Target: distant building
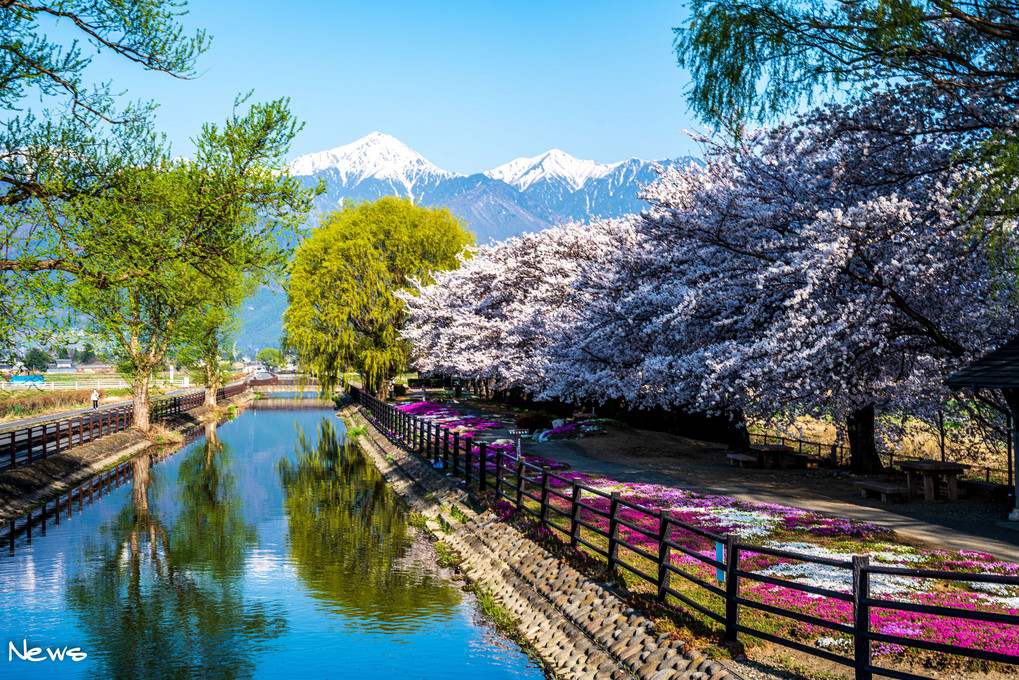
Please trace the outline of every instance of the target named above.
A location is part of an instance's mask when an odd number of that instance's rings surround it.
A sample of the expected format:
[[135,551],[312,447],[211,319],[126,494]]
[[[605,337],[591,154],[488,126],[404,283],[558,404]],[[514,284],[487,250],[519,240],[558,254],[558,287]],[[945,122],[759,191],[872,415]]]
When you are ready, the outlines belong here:
[[70,359],[56,359],[54,364],[47,365],[46,373],[75,373],[75,367]]
[[108,364],[102,363],[98,361],[93,361],[88,364],[82,365],[78,365],[76,369],[76,373],[97,374],[111,374],[115,372],[114,367]]

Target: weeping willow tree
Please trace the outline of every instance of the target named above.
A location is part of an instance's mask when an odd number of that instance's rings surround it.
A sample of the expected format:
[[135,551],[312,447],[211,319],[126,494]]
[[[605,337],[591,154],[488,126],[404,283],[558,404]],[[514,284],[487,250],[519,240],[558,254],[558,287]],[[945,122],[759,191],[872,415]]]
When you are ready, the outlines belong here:
[[410,288],[411,278],[431,283],[431,272],[452,269],[458,265],[457,255],[475,240],[463,224],[445,209],[422,208],[405,199],[386,197],[376,201],[355,204],[324,216],[321,226],[312,232],[296,252],[287,286],[288,308],[284,316],[283,347],[297,357],[302,368],[316,374],[324,391],[331,391],[348,367],[360,373],[365,389],[385,398],[390,379],[406,366],[410,346],[399,335],[405,320],[404,308],[393,292]]

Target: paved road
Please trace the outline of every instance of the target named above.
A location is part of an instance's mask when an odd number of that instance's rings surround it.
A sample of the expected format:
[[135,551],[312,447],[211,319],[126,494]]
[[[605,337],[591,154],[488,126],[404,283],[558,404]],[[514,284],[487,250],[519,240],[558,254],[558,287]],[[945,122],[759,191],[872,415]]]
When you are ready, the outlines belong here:
[[[81,415],[86,415],[91,412],[95,412],[91,407],[81,409],[65,411],[36,417],[23,419],[0,424],[0,433],[14,429],[18,429],[38,424],[71,418]],[[133,404],[130,400],[101,405],[97,411],[102,412]],[[172,396],[196,390],[198,386],[186,389],[179,389],[168,392],[163,396]]]

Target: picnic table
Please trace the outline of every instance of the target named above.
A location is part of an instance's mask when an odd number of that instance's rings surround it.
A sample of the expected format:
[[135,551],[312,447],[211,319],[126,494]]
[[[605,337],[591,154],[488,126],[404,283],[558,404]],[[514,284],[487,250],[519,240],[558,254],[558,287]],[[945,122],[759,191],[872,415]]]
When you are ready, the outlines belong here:
[[768,468],[777,467],[784,470],[788,465],[790,459],[795,453],[791,447],[779,444],[771,445],[762,445],[751,445],[749,449],[757,458],[757,466],[761,468]]
[[903,461],[898,463],[899,468],[906,472],[907,480],[906,484],[908,497],[912,498],[913,481],[918,475],[923,479],[924,501],[931,501],[937,499],[940,486],[941,476],[945,477],[947,485],[948,501],[958,501],[958,474],[972,467],[965,464],[950,462],[928,461]]

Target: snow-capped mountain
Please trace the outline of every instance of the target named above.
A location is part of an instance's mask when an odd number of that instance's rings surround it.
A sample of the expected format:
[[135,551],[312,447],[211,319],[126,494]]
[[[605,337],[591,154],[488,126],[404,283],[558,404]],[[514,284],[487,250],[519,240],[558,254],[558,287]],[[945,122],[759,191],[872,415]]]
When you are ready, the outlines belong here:
[[392,136],[374,132],[356,141],[330,150],[309,154],[296,158],[290,165],[291,172],[298,176],[316,176],[325,178],[327,184],[353,188],[367,184],[380,189],[392,187],[393,191],[384,191],[378,196],[396,194],[417,198],[423,189],[459,175],[438,168],[409,147]]
[[563,183],[574,191],[582,189],[589,180],[602,178],[610,174],[619,164],[603,164],[596,161],[578,159],[558,149],[553,149],[539,156],[531,158],[519,158],[485,173],[489,177],[501,180],[522,191],[537,183]]
[[592,160],[581,160],[555,148],[534,158],[519,158],[486,172],[467,176],[439,168],[391,135],[374,132],[355,142],[326,151],[300,156],[290,164],[291,171],[309,184],[325,180],[326,192],[318,198],[317,207],[323,211],[334,209],[350,201],[373,200],[386,195],[406,196],[422,205],[443,205],[466,221],[481,243],[574,220],[586,220],[592,217],[614,217],[642,210],[646,205],[637,197],[641,187],[655,180],[655,165],[669,166],[688,163],[690,159],[651,162],[635,159],[607,164]]
[[[326,151],[301,156],[292,162],[289,169],[309,186],[323,179],[327,190],[315,202],[321,212],[335,209],[350,201],[373,200],[386,195],[406,196],[423,206],[444,206],[464,221],[482,243],[542,229],[573,220],[587,220],[593,217],[614,217],[642,211],[647,205],[637,197],[641,186],[655,181],[655,165],[666,167],[694,162],[690,158],[651,162],[635,159],[609,164],[575,158],[558,149],[532,158],[519,158],[487,172],[467,176],[440,169],[394,137],[376,132],[349,144]],[[252,354],[262,347],[277,345],[282,328],[281,320],[286,304],[286,295],[263,287],[242,312],[244,346],[239,348]]]

